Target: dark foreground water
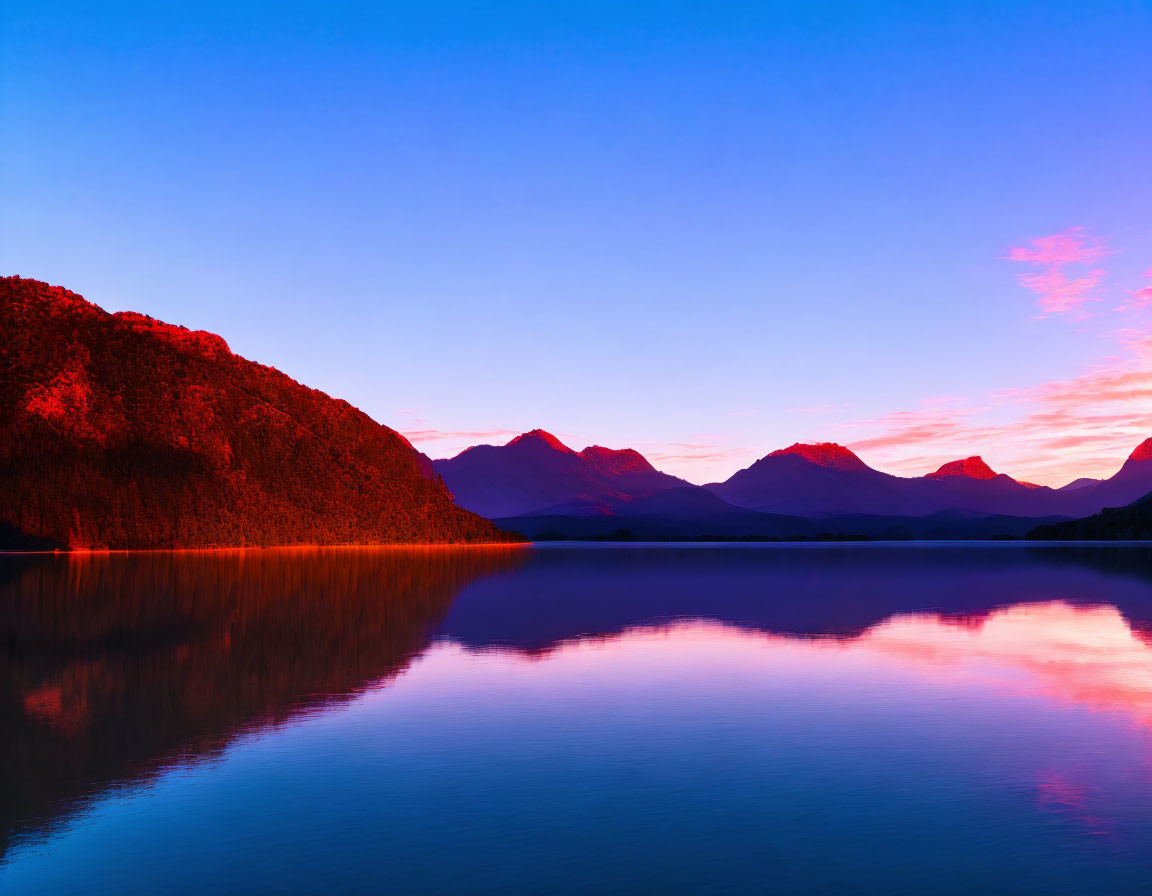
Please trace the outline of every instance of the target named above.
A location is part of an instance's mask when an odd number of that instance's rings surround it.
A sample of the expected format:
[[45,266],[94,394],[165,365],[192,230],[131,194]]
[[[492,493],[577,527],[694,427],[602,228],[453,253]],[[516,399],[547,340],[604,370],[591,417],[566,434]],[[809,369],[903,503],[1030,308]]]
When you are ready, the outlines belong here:
[[542,548],[308,550],[58,557],[0,557],[0,891],[6,894],[365,893],[610,893],[1146,894],[1152,890],[1152,573],[1150,548],[1004,546],[558,546]]

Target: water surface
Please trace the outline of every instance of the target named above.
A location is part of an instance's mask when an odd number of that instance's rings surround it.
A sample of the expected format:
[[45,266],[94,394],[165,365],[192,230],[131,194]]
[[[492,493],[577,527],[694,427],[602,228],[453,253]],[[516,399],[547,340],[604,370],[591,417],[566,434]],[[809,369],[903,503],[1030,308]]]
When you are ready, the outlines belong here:
[[502,893],[511,892],[1034,893],[1146,893],[1152,883],[1152,561],[1148,548],[1003,545],[564,546],[463,549],[355,549],[0,557],[0,820],[4,833],[0,891],[18,893]]

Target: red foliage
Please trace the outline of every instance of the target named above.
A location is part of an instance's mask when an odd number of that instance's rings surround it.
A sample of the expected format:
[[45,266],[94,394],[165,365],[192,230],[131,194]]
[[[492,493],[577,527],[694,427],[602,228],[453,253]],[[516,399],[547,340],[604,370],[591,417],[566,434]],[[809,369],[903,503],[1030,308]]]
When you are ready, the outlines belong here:
[[791,455],[797,455],[810,462],[822,466],[845,470],[867,469],[866,465],[852,451],[836,443],[825,443],[805,444],[797,443],[785,448],[770,452],[769,457]]
[[979,480],[987,480],[995,478],[997,475],[978,455],[964,459],[950,462],[943,465],[933,473],[927,474],[927,478],[940,479],[962,476]]
[[634,449],[611,449],[599,446],[588,446],[578,453],[596,469],[603,473],[612,474],[643,473],[650,473],[655,472],[655,468],[648,462],[646,458]]
[[575,452],[567,446],[562,443],[557,437],[541,429],[535,429],[515,437],[506,444],[511,445],[515,445],[526,441],[535,440],[539,441],[553,449],[565,453],[574,454]]
[[1152,437],[1142,442],[1132,453],[1129,460],[1140,461],[1152,460]]
[[0,279],[0,511],[0,546],[35,546],[77,549],[201,547],[288,544],[362,544],[502,541],[509,538],[486,521],[455,506],[448,491],[403,437],[347,404],[299,384],[278,371],[235,356],[221,337],[173,326],[136,313],[110,314],[65,289],[13,276]]

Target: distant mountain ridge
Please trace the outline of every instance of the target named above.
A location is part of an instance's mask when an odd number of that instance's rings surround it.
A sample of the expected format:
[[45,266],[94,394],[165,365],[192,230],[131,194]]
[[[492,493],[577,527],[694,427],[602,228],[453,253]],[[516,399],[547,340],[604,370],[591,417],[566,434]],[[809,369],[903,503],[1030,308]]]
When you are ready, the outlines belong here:
[[433,461],[433,465],[461,506],[490,519],[518,516],[562,505],[603,505],[643,497],[670,488],[690,486],[687,482],[657,470],[639,453],[630,449],[615,450],[592,445],[577,453],[549,432],[537,429],[518,436],[501,446],[483,445],[470,447],[453,458]]
[[946,463],[934,472],[922,477],[897,477],[870,468],[842,445],[797,446],[769,454],[724,482],[704,486],[732,504],[761,511],[815,517],[839,516],[863,513],[898,516],[920,516],[951,510],[1027,518],[1084,516],[1112,503],[1127,503],[1152,489],[1152,438],[1137,448],[1117,474],[1109,479],[1085,483],[1073,489],[1055,489],[1019,481],[994,471],[978,456]]
[[[1081,481],[1073,488],[1055,489],[1017,480],[995,471],[979,455],[948,462],[923,477],[897,477],[871,468],[847,447],[834,443],[796,444],[771,452],[723,482],[697,486],[659,472],[639,452],[591,447],[577,453],[549,434],[538,429],[518,437],[504,446],[478,446],[434,465],[462,504],[500,521],[501,525],[534,537],[545,531],[578,533],[583,537],[626,529],[673,537],[704,533],[769,537],[808,536],[835,531],[857,535],[904,533],[901,537],[989,537],[999,534],[1021,536],[1034,526],[1088,515],[1111,503],[1126,503],[1152,490],[1152,438],[1137,448],[1116,475],[1108,479]],[[700,492],[711,494],[720,503],[705,501]]]
[[168,324],[134,312],[109,313],[69,291],[34,280],[0,277],[0,503],[0,547],[92,549],[314,544],[361,544],[506,541],[510,537],[486,520],[455,506],[447,489],[406,439],[346,403],[297,383],[279,371],[235,356],[221,337]]

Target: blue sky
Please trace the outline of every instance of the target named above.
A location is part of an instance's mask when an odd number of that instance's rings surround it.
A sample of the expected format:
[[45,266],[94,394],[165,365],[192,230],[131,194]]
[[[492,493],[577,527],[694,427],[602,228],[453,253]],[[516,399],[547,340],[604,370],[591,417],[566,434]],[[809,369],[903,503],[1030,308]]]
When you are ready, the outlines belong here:
[[921,3],[62,3],[5,0],[0,26],[0,270],[67,286],[110,310],[130,309],[225,336],[234,350],[353,403],[437,456],[541,426],[575,445],[637,446],[665,468],[699,482],[724,477],[774,447],[824,438],[854,445],[874,467],[919,473],[955,456],[980,452],[996,469],[1047,483],[1107,472],[1152,428],[1152,332],[1141,292],[1152,283],[1152,7],[1145,2]]

